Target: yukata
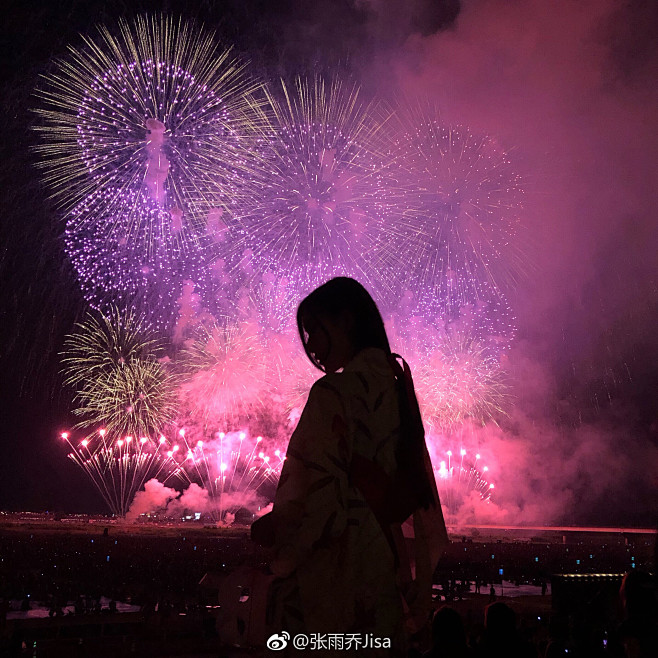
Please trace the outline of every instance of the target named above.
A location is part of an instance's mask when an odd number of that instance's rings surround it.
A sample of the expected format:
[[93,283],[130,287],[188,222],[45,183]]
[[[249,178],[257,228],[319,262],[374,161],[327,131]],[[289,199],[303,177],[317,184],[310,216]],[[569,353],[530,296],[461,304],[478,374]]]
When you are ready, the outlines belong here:
[[[350,470],[353,455],[357,454],[373,462],[391,478],[396,473],[396,449],[401,436],[397,392],[393,372],[385,351],[369,347],[358,353],[342,372],[325,375],[313,385],[306,405],[290,441],[275,498],[273,510],[275,556],[270,566],[275,578],[270,589],[268,623],[273,632],[316,634],[357,634],[390,639],[392,649],[359,651],[357,655],[403,655],[405,648],[405,611],[400,589],[413,585],[413,574],[398,563],[407,556],[396,554],[369,504],[359,490],[351,483]],[[403,543],[401,528],[398,523],[397,534]]]

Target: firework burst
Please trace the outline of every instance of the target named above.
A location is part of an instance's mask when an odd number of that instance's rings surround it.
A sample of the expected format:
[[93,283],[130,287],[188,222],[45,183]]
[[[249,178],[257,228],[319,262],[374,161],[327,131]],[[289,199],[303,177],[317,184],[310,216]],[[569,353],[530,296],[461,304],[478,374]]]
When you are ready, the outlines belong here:
[[[69,215],[64,236],[66,252],[77,272],[79,282],[85,298],[91,307],[102,312],[110,312],[111,307],[136,308],[156,326],[164,328],[170,326],[176,314],[176,299],[181,294],[185,278],[200,269],[205,249],[199,237],[186,230],[177,232],[172,229],[171,213],[162,209],[143,192],[136,193],[123,190],[101,189],[76,206]],[[196,246],[190,254],[189,244]]]
[[36,128],[45,142],[37,149],[47,182],[66,211],[99,190],[112,188],[139,192],[144,190],[154,202],[170,213],[174,228],[186,222],[196,229],[204,228],[212,209],[227,207],[243,194],[253,176],[258,158],[246,156],[257,122],[255,92],[258,86],[246,73],[244,62],[216,44],[214,35],[193,22],[157,16],[137,18],[134,23],[119,21],[117,35],[102,25],[95,39],[83,37],[82,48],[69,48],[69,58],[59,61],[53,73],[46,75],[38,95],[44,106],[35,111],[42,121]]
[[507,289],[515,283],[523,266],[523,258],[518,248],[518,236],[524,196],[520,178],[514,169],[509,157],[490,136],[473,134],[466,126],[446,126],[439,120],[437,108],[419,106],[402,110],[398,143],[399,190],[402,196],[396,204],[399,221],[404,227],[402,240],[398,241],[399,254],[406,265],[407,277],[405,288],[424,293],[458,307],[487,297],[482,288],[486,286],[489,293]]
[[238,216],[240,226],[236,241],[242,253],[256,254],[260,260],[257,266],[261,271],[272,269],[288,273],[303,270],[315,272],[316,284],[337,273],[341,268],[363,280],[375,282],[385,287],[374,268],[366,268],[362,254],[379,253],[386,249],[383,175],[389,152],[383,127],[391,114],[381,104],[364,102],[357,86],[335,81],[328,83],[318,77],[314,82],[297,80],[293,89],[282,83],[280,94],[268,93],[273,118],[272,137],[262,145],[263,156],[269,167],[269,173],[252,202],[244,207]]
[[174,418],[176,411],[176,379],[164,361],[162,348],[155,335],[147,329],[144,319],[131,312],[124,314],[115,309],[110,315],[101,315],[99,319],[90,314],[66,340],[63,361],[65,383],[74,389],[76,406],[73,413],[81,418],[77,428],[104,427],[109,437],[152,437],[160,434]]
[[435,348],[424,355],[410,354],[408,358],[413,365],[414,378],[424,420],[431,430],[452,433],[467,419],[480,424],[485,424],[504,414],[508,396],[504,371],[499,362],[483,344],[469,336],[442,332],[440,342]]
[[261,405],[263,395],[267,387],[266,353],[255,325],[226,320],[212,323],[209,327],[203,326],[198,328],[195,338],[189,341],[180,356],[181,367],[185,374],[185,379],[180,392],[185,425],[201,423],[201,436],[210,431],[241,428]]

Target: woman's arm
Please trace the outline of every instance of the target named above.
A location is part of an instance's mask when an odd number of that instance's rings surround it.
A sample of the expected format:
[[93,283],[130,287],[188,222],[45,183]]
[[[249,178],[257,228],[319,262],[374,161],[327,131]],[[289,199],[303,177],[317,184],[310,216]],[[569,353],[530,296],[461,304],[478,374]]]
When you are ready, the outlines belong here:
[[298,425],[291,438],[274,502],[273,515],[275,531],[275,558],[270,567],[274,574],[283,577],[295,570],[299,564],[310,557],[314,550],[342,535],[347,523],[348,471],[352,448],[347,429],[347,415],[343,398],[336,384],[340,375],[322,378],[313,386]]

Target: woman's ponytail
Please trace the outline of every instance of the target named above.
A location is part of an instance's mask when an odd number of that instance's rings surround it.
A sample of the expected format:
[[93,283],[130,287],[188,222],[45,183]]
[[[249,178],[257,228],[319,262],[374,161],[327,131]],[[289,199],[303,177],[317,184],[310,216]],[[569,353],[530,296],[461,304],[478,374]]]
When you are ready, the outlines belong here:
[[388,358],[395,377],[400,415],[400,438],[396,455],[399,472],[405,484],[410,490],[419,507],[426,509],[437,504],[435,489],[432,485],[428,471],[426,456],[425,433],[421,415],[409,366],[403,358],[396,354],[391,353]]

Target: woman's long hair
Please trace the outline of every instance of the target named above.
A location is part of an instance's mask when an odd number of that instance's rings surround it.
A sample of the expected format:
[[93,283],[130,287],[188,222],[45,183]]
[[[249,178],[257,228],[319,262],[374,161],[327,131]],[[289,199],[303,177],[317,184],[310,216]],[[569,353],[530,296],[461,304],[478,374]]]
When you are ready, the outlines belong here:
[[324,369],[307,347],[308,336],[304,328],[304,319],[311,317],[321,322],[323,317],[333,319],[346,312],[350,314],[353,320],[350,338],[356,354],[364,349],[372,347],[382,349],[389,359],[395,378],[400,414],[400,440],[397,448],[396,459],[399,472],[420,507],[426,508],[437,503],[425,463],[426,450],[424,429],[410,371],[405,361],[402,366],[398,361],[401,357],[392,354],[381,314],[374,300],[365,288],[355,280],[347,277],[338,277],[330,280],[309,294],[299,305],[297,313],[297,324],[301,340],[308,358],[320,371]]

